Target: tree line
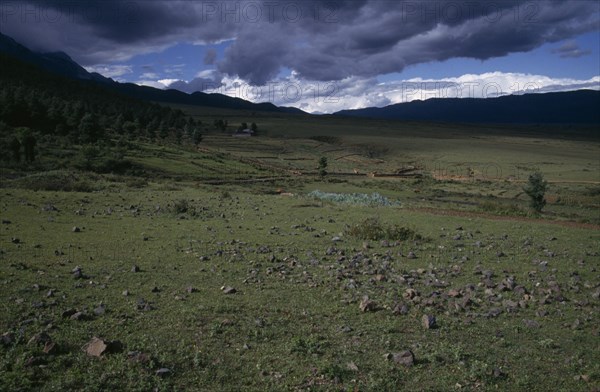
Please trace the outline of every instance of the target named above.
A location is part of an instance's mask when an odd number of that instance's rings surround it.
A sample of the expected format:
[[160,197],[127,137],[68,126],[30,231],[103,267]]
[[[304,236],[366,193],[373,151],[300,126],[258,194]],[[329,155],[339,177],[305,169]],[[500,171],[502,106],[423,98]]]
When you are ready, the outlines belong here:
[[180,110],[125,96],[93,82],[85,82],[67,79],[41,70],[33,66],[0,54],[0,151],[4,160],[25,161],[35,161],[35,147],[39,138],[46,136],[45,140],[53,140],[79,145],[92,144],[114,138],[157,140],[166,140],[178,143],[186,142],[197,144],[202,140],[202,122],[186,115]]

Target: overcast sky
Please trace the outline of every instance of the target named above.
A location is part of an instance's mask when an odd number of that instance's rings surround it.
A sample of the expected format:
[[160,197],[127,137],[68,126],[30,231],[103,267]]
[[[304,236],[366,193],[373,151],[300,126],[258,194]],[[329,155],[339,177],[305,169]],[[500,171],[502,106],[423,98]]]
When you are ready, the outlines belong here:
[[283,0],[247,1],[169,1],[155,0],[133,1],[64,1],[44,0],[0,1],[0,30],[30,48],[39,51],[63,51],[88,69],[118,80],[191,92],[196,91],[219,92],[255,101],[271,101],[279,105],[299,107],[310,112],[330,112],[342,109],[375,106],[434,97],[488,97],[526,91],[558,91],[579,88],[600,88],[600,1],[547,0],[525,1],[392,1],[370,0],[297,1]]

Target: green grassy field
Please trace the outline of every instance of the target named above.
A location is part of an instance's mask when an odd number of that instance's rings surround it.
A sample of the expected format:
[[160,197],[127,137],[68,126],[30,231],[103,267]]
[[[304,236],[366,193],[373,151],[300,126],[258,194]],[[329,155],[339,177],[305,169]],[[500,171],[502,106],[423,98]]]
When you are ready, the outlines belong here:
[[[0,334],[0,390],[82,390],[315,391],[482,390],[587,391],[600,389],[600,294],[599,141],[582,138],[542,137],[541,130],[401,123],[291,116],[270,116],[193,109],[206,125],[216,118],[227,118],[230,123],[257,121],[260,137],[241,139],[209,130],[198,148],[138,143],[124,155],[135,164],[137,175],[94,174],[61,169],[44,173],[4,171],[1,191],[0,274]],[[530,213],[522,188],[530,172],[540,170],[549,181],[548,204],[541,215]],[[308,196],[314,190],[343,194],[378,193],[391,202],[369,205],[337,203]],[[95,336],[121,345],[97,357],[86,354],[87,343]],[[368,172],[388,174],[413,165],[420,178],[366,176]],[[329,174],[322,179],[315,174],[319,157],[327,156]],[[409,350],[415,358],[410,367],[396,362],[393,355]],[[437,327],[424,328],[422,317],[435,316]],[[382,231],[358,234],[369,222]],[[397,233],[417,233],[407,238]]]

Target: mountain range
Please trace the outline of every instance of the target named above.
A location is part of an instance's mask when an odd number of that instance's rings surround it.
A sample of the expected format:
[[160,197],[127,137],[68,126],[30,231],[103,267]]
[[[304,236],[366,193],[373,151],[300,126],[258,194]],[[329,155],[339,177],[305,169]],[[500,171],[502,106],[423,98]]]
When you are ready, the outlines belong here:
[[[333,116],[358,117],[397,120],[473,123],[569,124],[600,124],[600,91],[590,90],[576,90],[578,91],[535,94],[512,95],[493,98],[434,98],[426,100],[395,104],[379,108],[375,107],[335,112]],[[62,52],[42,53],[33,52],[13,39],[0,33],[0,53],[34,65],[58,75],[88,83],[95,83],[128,96],[144,100],[159,102],[233,109],[300,114],[306,114],[303,110],[291,107],[278,107],[271,103],[255,103],[221,94],[210,94],[199,92],[189,94],[173,89],[164,90],[130,83],[120,83],[96,73],[91,73],[71,59],[68,54]]]
[[96,73],[91,73],[71,59],[69,55],[63,52],[41,53],[33,52],[10,37],[0,33],[0,52],[24,62],[31,64],[50,72],[72,79],[101,84],[105,87],[135,98],[152,101],[188,105],[259,111],[303,114],[305,112],[299,109],[291,107],[279,107],[269,103],[255,103],[221,94],[210,94],[199,92],[188,94],[174,89],[163,90],[146,86],[142,86],[132,83],[120,83]]
[[423,101],[414,101],[386,106],[381,108],[376,107],[353,110],[346,110],[334,113],[341,116],[420,121],[477,123],[509,123],[532,124],[540,123],[561,124],[600,124],[600,91],[590,90],[578,90],[576,91],[536,94],[510,95],[493,98],[434,98]]

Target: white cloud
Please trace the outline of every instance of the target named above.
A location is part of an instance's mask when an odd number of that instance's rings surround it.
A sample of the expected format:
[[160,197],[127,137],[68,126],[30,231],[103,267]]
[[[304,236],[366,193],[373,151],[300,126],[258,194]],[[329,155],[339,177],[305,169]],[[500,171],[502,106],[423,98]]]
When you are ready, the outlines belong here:
[[164,84],[158,81],[146,80],[141,80],[134,82],[134,83],[140,86],[144,86],[153,87],[159,89],[165,89],[166,87]]
[[167,87],[173,83],[174,83],[180,80],[181,79],[160,79],[162,80],[158,80],[157,82],[162,84],[163,86]]
[[154,79],[158,79],[159,78],[158,74],[157,74],[153,72],[146,72],[141,75],[140,78],[146,80]]
[[83,67],[89,72],[95,72],[100,74],[108,78],[113,78],[125,75],[133,72],[131,65],[107,65],[102,64],[98,65]]
[[[271,102],[278,106],[293,106],[312,113],[331,113],[346,109],[355,109],[375,106],[380,107],[392,104],[434,98],[490,98],[502,95],[567,91],[586,88],[600,90],[600,76],[584,80],[569,78],[554,78],[543,75],[516,73],[493,72],[478,74],[467,74],[457,77],[438,79],[414,78],[403,80],[380,82],[375,78],[366,78],[352,77],[332,82],[307,81],[298,77],[297,73],[292,72],[290,76],[259,86],[248,85],[242,78],[226,76],[222,78],[221,87],[205,90],[206,93],[218,93],[240,98],[253,102]],[[160,88],[176,88],[181,85],[191,86],[193,81],[186,83],[178,79],[162,79],[157,81],[143,80],[135,83]],[[214,77],[216,72],[212,70],[198,72],[197,78]]]

